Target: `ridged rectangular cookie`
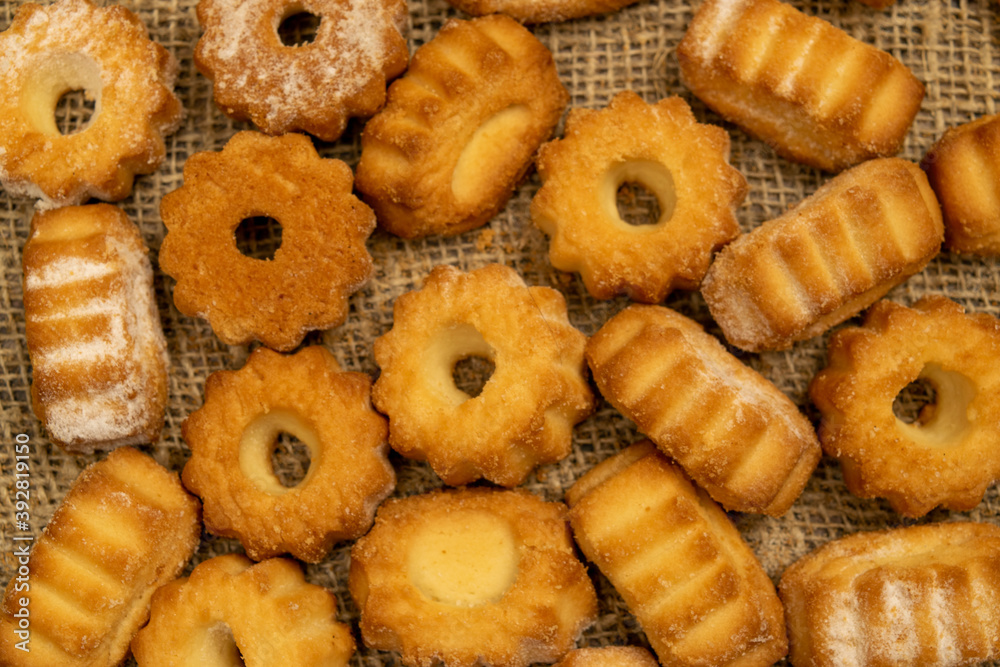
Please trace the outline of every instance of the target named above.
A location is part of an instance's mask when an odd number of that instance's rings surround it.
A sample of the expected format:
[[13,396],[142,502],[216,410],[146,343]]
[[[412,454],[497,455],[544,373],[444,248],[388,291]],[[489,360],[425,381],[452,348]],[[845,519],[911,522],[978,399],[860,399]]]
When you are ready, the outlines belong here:
[[609,579],[636,617],[664,667],[695,665],[765,667],[784,657],[787,647],[783,613],[772,582],[724,512],[649,442],[645,441],[629,447],[581,477],[567,494],[573,531],[581,550]]
[[950,667],[1000,659],[1000,526],[956,521],[853,534],[826,544],[793,563],[781,577],[780,591],[788,620],[792,663],[798,667],[912,665],[927,667]]
[[51,440],[69,451],[82,453],[158,440],[163,423],[167,394],[168,356],[156,306],[150,261],[139,231],[121,210],[107,203],[42,211],[35,215],[23,254],[25,331],[33,375],[31,393],[34,412],[43,423]]
[[925,89],[908,68],[890,54],[858,40],[824,20],[806,15],[780,0],[704,0],[677,49],[682,82],[715,112],[770,144],[781,156],[825,170],[837,171],[870,158],[896,155],[921,105]]
[[[119,665],[126,655],[131,638],[148,619],[150,599],[155,589],[180,574],[198,545],[201,530],[199,502],[184,490],[177,476],[133,448],[123,446],[84,470],[73,484],[35,544],[24,567],[28,575],[10,580],[0,608],[0,664],[12,667],[95,667]],[[22,608],[28,609],[28,636],[18,633],[26,628],[17,615]]]

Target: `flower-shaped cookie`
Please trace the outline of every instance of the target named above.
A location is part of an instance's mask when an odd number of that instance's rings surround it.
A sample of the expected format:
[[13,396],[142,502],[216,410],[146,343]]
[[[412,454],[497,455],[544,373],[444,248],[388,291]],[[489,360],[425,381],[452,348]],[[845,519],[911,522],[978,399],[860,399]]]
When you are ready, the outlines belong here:
[[[195,64],[213,83],[213,96],[220,110],[236,120],[250,120],[265,133],[275,135],[301,129],[329,142],[341,136],[350,117],[370,117],[385,103],[386,82],[406,70],[409,55],[404,33],[408,17],[406,0],[201,0],[196,11],[204,32],[195,49]],[[303,45],[285,45],[278,33],[283,20],[300,13],[312,14],[320,19],[314,40]]]
[[555,662],[574,646],[579,635],[596,615],[596,595],[586,570],[575,554],[566,519],[567,509],[562,503],[547,502],[527,492],[481,488],[466,488],[435,492],[387,501],[378,512],[375,527],[352,547],[349,589],[361,613],[360,628],[366,644],[372,648],[399,651],[404,666],[425,667],[443,663],[449,667],[499,666],[524,667],[535,662]]
[[[365,374],[342,372],[332,355],[321,346],[309,346],[290,357],[258,347],[240,371],[217,371],[207,379],[204,405],[189,416],[181,427],[192,454],[182,473],[183,484],[203,499],[205,528],[216,534],[239,538],[249,556],[255,560],[288,553],[308,562],[321,562],[336,541],[360,537],[372,524],[376,506],[392,491],[396,478],[386,456],[386,422],[370,405],[370,380]],[[310,464],[305,477],[294,486],[286,488],[276,477],[270,457],[280,433],[292,434],[310,450]]]
[[[376,226],[373,212],[352,194],[352,171],[340,160],[320,158],[307,136],[292,134],[272,138],[252,131],[235,134],[221,152],[202,152],[189,157],[184,168],[184,186],[162,197],[161,214],[168,231],[159,253],[162,271],[178,280],[173,294],[176,307],[184,314],[206,318],[219,338],[229,344],[245,344],[256,338],[269,347],[286,352],[297,346],[308,331],[339,326],[348,314],[348,297],[363,286],[372,274],[372,260],[364,244]],[[242,221],[258,216],[272,217],[282,226],[281,244],[271,260],[256,259],[241,254],[234,235]]]
[[[697,123],[686,102],[675,96],[649,106],[633,92],[618,93],[605,110],[573,109],[568,116],[564,137],[541,146],[537,166],[544,184],[530,204],[533,222],[551,237],[550,260],[557,269],[579,273],[591,295],[604,300],[622,293],[639,302],[658,303],[674,288],[696,289],[708,268],[714,251],[740,234],[734,211],[747,194],[747,183],[741,174],[728,163],[730,138],[722,128]],[[654,224],[632,225],[622,219],[617,206],[618,188],[627,183],[639,183],[658,198],[660,216]]]
[[[393,329],[375,340],[374,355],[382,371],[373,388],[373,403],[390,421],[390,446],[406,457],[427,461],[447,485],[467,484],[481,477],[504,486],[518,486],[535,466],[560,460],[570,453],[573,426],[592,412],[594,400],[585,378],[584,347],[587,339],[568,322],[565,300],[558,291],[545,287],[528,287],[514,270],[495,263],[467,274],[447,265],[434,268],[421,289],[400,296],[395,303]],[[488,359],[496,366],[479,395],[473,397],[458,388],[452,376],[456,363],[471,356]]]
[[[172,91],[178,64],[166,49],[150,40],[145,25],[131,12],[120,6],[97,7],[89,0],[61,0],[45,7],[31,2],[21,5],[9,29],[0,34],[0,181],[8,192],[39,197],[48,207],[80,203],[91,196],[112,201],[123,199],[131,193],[135,175],[152,173],[165,157],[164,136],[175,130],[182,116],[182,105]],[[86,125],[74,133],[61,134],[54,115],[62,95],[80,89],[95,103],[93,113]]]
[[[828,366],[815,377],[809,391],[822,416],[818,435],[825,453],[840,460],[845,481],[850,491],[862,497],[885,497],[896,512],[913,517],[922,516],[938,505],[963,512],[977,506],[989,485],[1000,477],[1000,331],[1000,320],[985,313],[966,314],[960,305],[942,296],[927,296],[910,308],[884,300],[870,308],[862,327],[851,327],[835,332],[830,341]],[[895,415],[892,405],[904,388],[921,379],[934,387],[935,401],[926,405],[914,423],[907,423]]]
[[348,625],[336,621],[337,601],[332,592],[306,581],[300,568],[291,559],[270,559],[256,564],[237,553],[210,558],[198,564],[188,577],[173,581],[157,591],[152,600],[149,623],[136,636],[131,645],[138,664],[148,667],[178,667],[182,665],[268,665],[346,667],[356,648]]

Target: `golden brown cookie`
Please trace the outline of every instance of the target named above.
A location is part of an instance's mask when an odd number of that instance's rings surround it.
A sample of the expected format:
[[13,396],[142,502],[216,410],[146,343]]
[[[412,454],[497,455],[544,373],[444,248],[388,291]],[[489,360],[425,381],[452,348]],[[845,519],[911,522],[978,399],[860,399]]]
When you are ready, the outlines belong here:
[[606,646],[598,648],[581,648],[570,651],[555,667],[658,667],[659,663],[646,649],[635,646]]
[[[408,19],[406,0],[200,0],[196,11],[204,31],[196,46],[194,58],[198,70],[213,82],[213,97],[220,110],[232,119],[253,122],[261,131],[274,136],[301,129],[328,142],[341,136],[350,117],[369,117],[379,110],[385,101],[387,81],[405,71],[409,54],[404,36]],[[284,19],[305,12],[320,19],[313,41],[305,44],[284,45],[278,30]]]
[[439,663],[452,667],[496,666],[523,667],[535,662],[555,662],[574,646],[579,634],[596,618],[596,595],[586,570],[575,554],[566,519],[566,507],[561,503],[547,502],[525,491],[487,488],[463,488],[388,500],[379,510],[374,529],[352,547],[349,580],[350,591],[361,613],[360,627],[365,643],[372,648],[399,652],[402,663],[408,667],[430,667]]
[[705,665],[749,667],[771,665],[785,656],[787,647],[782,606],[766,573],[723,511],[647,440],[629,447],[601,463],[578,480],[567,494],[574,537],[583,552],[607,577],[635,615],[663,666]]
[[[651,106],[630,90],[616,95],[605,110],[572,109],[567,120],[564,138],[544,144],[538,156],[538,170],[544,184],[531,202],[532,222],[551,237],[549,260],[559,270],[579,272],[590,295],[604,300],[623,293],[640,302],[659,303],[675,288],[696,289],[708,268],[714,252],[740,234],[734,211],[746,196],[747,184],[742,175],[728,164],[730,138],[723,129],[696,122],[687,103],[678,97],[669,97]],[[622,219],[616,203],[619,188],[626,183],[639,183],[656,196],[661,217],[651,224],[633,225]]]
[[183,572],[200,539],[199,503],[183,489],[177,476],[134,448],[122,447],[85,469],[69,489],[28,556],[15,549],[19,567],[9,583],[0,610],[0,664],[11,667],[111,667],[123,663],[133,636],[148,619],[150,599],[156,589]]
[[332,592],[306,581],[299,566],[292,560],[277,558],[255,563],[238,554],[228,554],[200,562],[187,578],[176,580],[160,589],[153,597],[149,622],[132,641],[132,649],[139,667],[224,667],[243,664],[247,667],[300,666],[346,667],[356,648],[348,626],[337,621],[337,601]]
[[[175,130],[184,111],[173,90],[178,64],[166,49],[149,39],[148,31],[139,18],[122,6],[98,7],[88,0],[61,0],[50,5],[22,4],[9,28],[0,35],[0,155],[0,180],[8,193],[38,197],[46,207],[81,203],[90,197],[118,201],[130,195],[135,175],[154,172],[165,157],[164,137]],[[76,132],[61,134],[54,117],[57,105],[64,94],[81,89],[95,106],[87,124]]]
[[945,227],[945,245],[952,250],[983,255],[1000,255],[1000,138],[1000,115],[991,115],[947,130],[942,138],[927,152],[921,163],[941,204]]
[[35,213],[23,252],[25,337],[32,365],[32,406],[51,440],[70,452],[83,453],[158,440],[163,426],[167,394],[169,358],[154,294],[152,267],[140,232],[121,210],[107,203],[63,208]]
[[763,140],[786,158],[829,171],[838,171],[868,159],[896,155],[923,101],[924,86],[905,65],[888,53],[856,39],[826,21],[806,15],[781,0],[706,0],[699,8],[677,50],[682,82],[699,98],[720,115]]
[[[862,326],[838,330],[831,336],[827,367],[820,371],[810,386],[810,393],[821,414],[820,439],[825,452],[840,460],[847,488],[860,497],[885,497],[896,511],[908,516],[922,516],[937,506],[963,511],[978,506],[987,488],[1000,477],[1000,369],[1000,320],[985,313],[966,314],[960,305],[942,296],[927,296],[910,308],[884,300],[869,309]],[[935,391],[935,400],[924,407],[916,422],[906,423],[893,412],[893,402],[904,389],[918,380],[929,382]]]
[[525,28],[507,16],[495,15],[469,21],[450,19],[435,37],[416,51],[407,74],[390,86],[386,108],[367,123],[362,136],[362,153],[357,169],[357,187],[377,215],[381,227],[394,234],[409,239],[435,234],[454,235],[486,224],[504,205],[531,164],[535,153],[557,124],[570,97],[558,77],[551,52]]
[[[348,316],[348,298],[366,283],[372,272],[372,261],[365,244],[375,226],[374,214],[352,194],[352,172],[342,161],[321,158],[307,137],[295,133],[274,138],[248,131],[234,135],[220,152],[198,152],[186,160],[183,186],[161,198],[161,214],[168,231],[158,256],[162,270],[178,281],[172,298],[182,314],[205,318],[224,343],[242,345],[255,339],[280,352],[296,348],[307,332],[339,326]],[[282,228],[281,244],[270,261],[242,255],[236,244],[235,232],[243,221],[258,216],[274,218]]]
[[786,213],[761,225],[722,250],[707,273],[700,290],[729,344],[751,352],[790,348],[794,342],[812,338],[863,310],[921,269],[940,251],[944,231],[940,208],[923,172],[914,164],[894,157],[868,161],[838,175]]
[[[394,303],[392,329],[376,339],[373,352],[381,372],[373,387],[373,404],[390,419],[390,446],[408,458],[426,460],[447,485],[461,485],[483,478],[506,487],[519,485],[536,466],[561,460],[571,451],[573,426],[591,413],[595,403],[586,380],[583,354],[586,337],[569,323],[565,300],[558,291],[545,287],[528,287],[514,270],[496,263],[468,273],[446,265],[435,267],[421,288],[402,295]],[[473,397],[456,387],[452,372],[459,361],[471,357],[486,358],[494,364],[494,370],[478,395]]]
[[983,663],[1000,657],[1000,526],[958,522],[929,524],[874,532],[856,533],[825,544],[791,565],[781,577],[780,593],[785,606],[791,647],[790,658],[795,667],[914,665],[925,667],[955,667]]
[[633,305],[614,316],[588,341],[586,353],[596,384],[605,398],[671,457],[718,502],[730,510],[782,515],[802,492],[822,452],[811,423],[776,386],[732,355],[697,323],[666,307]]
[[[343,372],[326,348],[310,346],[288,357],[264,348],[256,348],[242,370],[215,372],[207,379],[204,404],[186,419],[181,430],[192,454],[182,473],[184,484],[203,499],[206,529],[216,534],[239,539],[249,556],[256,560],[287,553],[308,562],[322,562],[336,541],[359,538],[372,524],[376,506],[394,489],[395,475],[386,455],[387,424],[370,405],[370,380],[366,374]],[[310,450],[310,463],[304,477],[295,486],[286,487],[277,479],[270,459],[280,433],[293,435]]]

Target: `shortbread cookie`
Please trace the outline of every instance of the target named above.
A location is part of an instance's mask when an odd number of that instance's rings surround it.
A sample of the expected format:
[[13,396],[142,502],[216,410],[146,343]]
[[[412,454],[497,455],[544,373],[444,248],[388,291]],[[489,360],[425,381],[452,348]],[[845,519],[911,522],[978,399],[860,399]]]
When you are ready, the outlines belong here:
[[[886,497],[893,509],[907,516],[922,516],[937,506],[961,511],[970,510],[980,503],[987,488],[1000,477],[1000,370],[1000,320],[985,313],[966,314],[960,305],[942,296],[926,296],[911,308],[881,300],[868,311],[863,326],[841,329],[831,336],[827,367],[820,371],[810,386],[811,397],[821,412],[820,439],[826,453],[840,460],[848,490],[862,497]],[[935,400],[924,407],[916,422],[907,424],[893,413],[893,402],[907,386],[919,380],[929,381],[935,391]]]
[[580,634],[596,617],[596,593],[582,563],[576,558],[566,519],[566,507],[561,503],[547,502],[527,492],[484,488],[467,488],[458,490],[439,491],[387,501],[378,511],[375,527],[352,548],[348,587],[361,613],[360,627],[365,643],[373,649],[397,651],[406,667],[430,667],[441,664],[451,667],[524,667],[537,662],[555,662],[574,646]]
[[407,239],[437,234],[454,235],[486,224],[504,205],[531,164],[537,148],[550,136],[570,98],[557,73],[551,52],[525,28],[507,16],[495,15],[469,21],[451,19],[432,40],[417,49],[407,74],[390,86],[387,107],[370,121],[363,131],[361,157],[357,169],[357,187],[377,215],[381,228]]
[[[150,599],[156,589],[183,572],[200,539],[199,502],[185,491],[176,476],[136,449],[122,447],[85,469],[70,488],[26,559],[20,562],[24,569],[9,582],[0,610],[0,664],[12,667],[112,667],[123,663],[134,635],[148,618]],[[17,615],[26,608],[28,614],[26,623]],[[28,650],[17,647],[23,640]]]
[[[166,156],[164,137],[176,130],[184,109],[172,90],[179,65],[167,50],[150,39],[146,28],[137,16],[122,6],[99,7],[88,0],[61,0],[47,6],[28,2],[20,6],[10,27],[0,35],[0,179],[8,193],[39,197],[43,207],[77,204],[93,197],[114,202],[130,195],[136,175],[154,172]],[[64,93],[81,89],[94,103],[94,110],[85,127],[64,135],[56,125],[55,110]]]
[[[321,158],[308,138],[294,133],[275,138],[247,130],[232,137],[221,152],[201,152],[189,157],[184,166],[184,185],[161,198],[161,214],[168,231],[159,254],[161,269],[178,281],[173,294],[175,305],[183,314],[207,319],[216,335],[226,344],[241,345],[257,340],[274,349],[287,352],[299,345],[307,332],[340,326],[348,315],[348,298],[368,281],[374,268],[365,244],[375,227],[375,214],[352,194],[353,173],[341,160]],[[243,221],[257,216],[271,217],[282,226],[281,244],[270,261],[242,255],[236,244],[235,232]]]
[[706,274],[701,290],[710,310],[730,344],[750,352],[789,348],[795,342],[814,337],[865,309],[922,268],[940,251],[944,231],[940,208],[923,172],[914,164],[896,157],[868,161],[833,178],[787,213],[765,223],[724,248]]
[[947,130],[944,135],[927,153],[921,163],[941,204],[945,227],[945,245],[952,250],[983,255],[1000,255],[1000,157],[1000,115],[991,115]]
[[32,406],[51,440],[70,452],[82,453],[159,440],[167,401],[169,359],[155,298],[152,267],[140,232],[121,210],[107,203],[41,211],[33,217],[28,239],[23,250],[25,336],[32,367]]
[[772,582],[723,511],[701,491],[649,441],[630,446],[581,477],[567,494],[573,531],[580,549],[609,579],[634,614],[664,667],[695,665],[765,667],[783,658],[787,649],[783,612]]
[[555,667],[658,667],[659,663],[646,649],[635,646],[606,646],[598,648],[581,648],[570,651]]
[[730,510],[782,515],[802,492],[822,453],[812,425],[792,401],[765,378],[726,351],[719,341],[693,321],[665,307],[633,305],[613,317],[589,340],[586,354],[596,383],[604,397],[670,456],[718,502]]
[[337,622],[338,604],[332,592],[306,581],[299,566],[289,559],[269,559],[256,564],[239,554],[228,554],[200,562],[187,578],[177,580],[163,587],[153,596],[149,622],[132,641],[132,649],[139,667],[176,667],[244,665],[248,667],[273,667],[279,665],[290,667],[346,667],[356,648],[348,624]]
[[[333,356],[321,346],[311,346],[287,357],[265,348],[256,348],[242,370],[211,373],[206,383],[204,404],[184,421],[181,432],[192,453],[182,473],[184,484],[203,499],[206,529],[215,534],[237,538],[254,561],[286,553],[313,564],[324,560],[336,542],[360,537],[371,527],[376,507],[395,487],[395,474],[387,458],[387,423],[370,405],[370,379],[366,374],[342,372]],[[287,488],[277,479],[270,459],[280,433],[289,433],[310,449],[310,463],[305,476],[295,485]]]
[[[406,457],[427,461],[446,484],[461,485],[483,478],[506,487],[519,485],[536,466],[561,460],[571,451],[573,427],[593,411],[594,400],[586,379],[583,353],[587,338],[568,322],[565,299],[558,291],[545,287],[528,287],[514,270],[496,263],[469,273],[444,265],[434,268],[421,288],[400,296],[394,303],[392,329],[375,340],[374,355],[381,372],[373,388],[373,403],[390,421],[390,446]],[[491,360],[495,368],[479,394],[474,398],[457,387],[452,376],[456,363],[471,356]]]
[[[304,0],[298,3],[287,0],[200,0],[196,15],[205,31],[195,47],[194,62],[200,72],[213,81],[213,97],[221,112],[237,120],[250,120],[264,133],[275,135],[301,130],[331,142],[342,135],[350,118],[372,116],[385,103],[387,82],[406,70],[409,54],[404,36],[408,19],[406,0]],[[278,30],[283,20],[298,13],[308,13],[320,19],[313,41],[293,47],[282,43]]]
[[792,564],[781,577],[780,592],[785,606],[791,647],[790,658],[795,667],[918,665],[922,667],[953,667],[983,663],[1000,657],[1000,526],[960,522],[931,524],[873,532],[858,533],[829,542]]
[[[605,110],[573,109],[567,120],[564,138],[545,144],[539,152],[538,170],[544,184],[530,204],[533,223],[551,237],[550,260],[557,269],[580,273],[589,294],[604,300],[623,293],[638,302],[659,303],[675,288],[696,289],[708,268],[714,252],[740,234],[734,212],[747,194],[747,180],[728,163],[730,139],[724,129],[697,122],[686,102],[673,96],[650,106],[631,90],[616,95]],[[616,201],[621,185],[637,182],[656,196],[660,217],[650,224],[632,225],[621,218]]]
[[783,157],[834,172],[872,158],[897,154],[924,98],[924,86],[908,68],[890,54],[858,40],[824,20],[805,15],[790,4],[776,0],[704,0],[677,49],[681,81],[715,112],[765,141]]

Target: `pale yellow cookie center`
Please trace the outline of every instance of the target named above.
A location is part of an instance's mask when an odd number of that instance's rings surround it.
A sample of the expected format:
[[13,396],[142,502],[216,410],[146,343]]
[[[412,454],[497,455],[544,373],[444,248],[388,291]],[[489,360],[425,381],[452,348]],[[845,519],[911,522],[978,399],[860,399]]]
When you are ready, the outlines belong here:
[[975,385],[963,374],[945,369],[934,363],[929,363],[922,370],[919,377],[928,381],[935,388],[936,398],[935,404],[925,407],[926,414],[922,414],[920,420],[913,424],[908,424],[897,418],[898,426],[903,433],[918,445],[929,447],[943,447],[959,445],[971,426],[968,413],[971,404],[976,395]]
[[532,126],[531,120],[532,112],[527,106],[516,104],[497,112],[478,127],[460,155],[452,175],[452,191],[457,201],[464,203],[481,201],[484,192],[489,191],[496,179],[495,165],[506,162],[513,146],[517,145],[523,132]]
[[284,486],[275,473],[271,460],[271,456],[280,433],[287,433],[297,438],[309,449],[311,458],[314,463],[319,455],[319,446],[318,437],[313,428],[293,412],[279,409],[262,414],[253,419],[244,430],[240,440],[239,453],[239,464],[242,474],[263,492],[275,495],[281,495],[305,483],[309,478],[309,472],[293,487]]
[[185,658],[185,664],[205,665],[215,667],[241,667],[245,665],[231,630],[227,624],[220,622],[205,628],[204,632],[194,633],[187,638]]
[[409,579],[422,594],[434,601],[460,606],[475,606],[499,601],[515,581],[518,573],[518,555],[515,536],[507,520],[494,514],[475,510],[458,510],[425,523],[410,541],[407,566]]
[[[649,160],[636,159],[617,163],[605,172],[598,186],[598,195],[607,218],[623,229],[636,233],[648,233],[659,229],[671,220],[677,201],[677,195],[673,177],[670,171],[661,163]],[[642,186],[655,196],[659,205],[660,217],[653,225],[632,225],[622,219],[618,209],[617,201],[619,188],[626,183],[636,183]]]
[[436,389],[438,394],[455,405],[460,404],[470,399],[470,395],[457,387],[454,378],[455,367],[461,361],[472,357],[476,357],[491,362],[495,362],[495,353],[492,347],[475,327],[464,323],[458,323],[437,332],[423,357],[424,363],[425,377]]
[[48,57],[31,71],[22,92],[20,103],[21,109],[25,116],[38,132],[58,137],[61,133],[56,123],[56,109],[62,96],[70,91],[83,90],[86,96],[94,100],[95,107],[89,123],[94,122],[100,112],[102,87],[100,67],[94,60],[84,55],[75,53],[63,53]]

